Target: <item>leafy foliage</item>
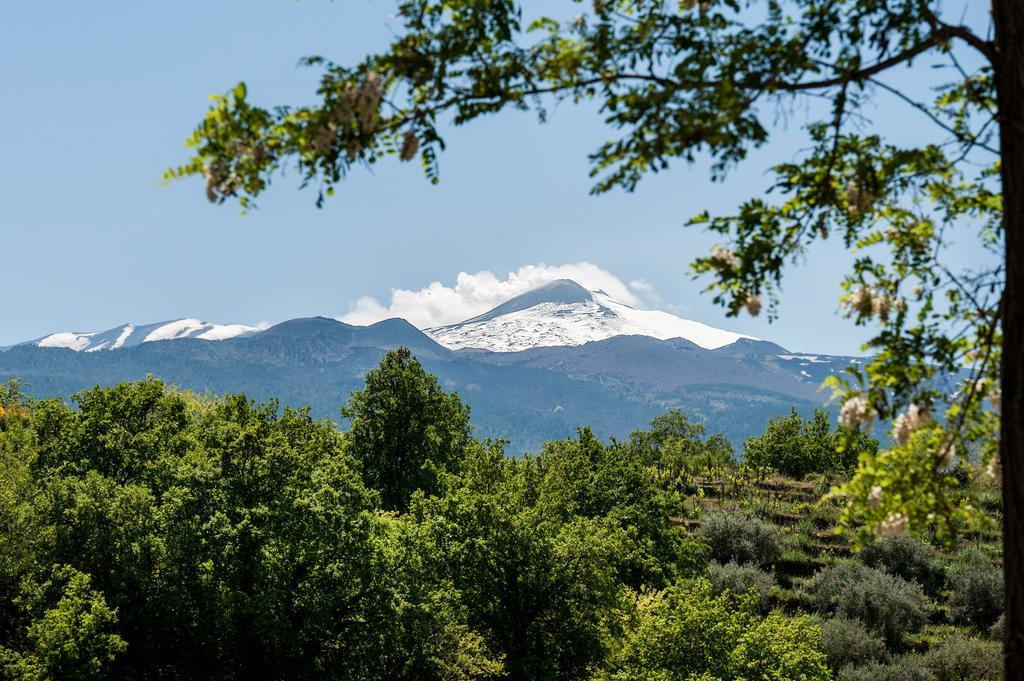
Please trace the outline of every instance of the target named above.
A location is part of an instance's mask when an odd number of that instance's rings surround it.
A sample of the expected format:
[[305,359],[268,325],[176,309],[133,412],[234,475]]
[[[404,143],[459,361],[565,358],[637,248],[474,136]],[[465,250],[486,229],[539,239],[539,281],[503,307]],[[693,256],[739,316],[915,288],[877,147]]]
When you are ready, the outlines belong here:
[[772,575],[751,564],[740,564],[733,561],[723,565],[719,563],[712,561],[708,567],[707,578],[711,584],[713,593],[717,595],[727,591],[737,595],[752,593],[756,596],[758,603],[762,605],[766,604],[776,582]]
[[26,582],[17,601],[25,620],[30,621],[19,651],[0,647],[0,673],[4,678],[25,679],[66,679],[77,681],[106,678],[113,662],[126,648],[125,641],[116,632],[118,618],[116,612],[108,606],[102,594],[92,589],[89,576],[66,565],[55,567],[51,578],[42,583]]
[[864,503],[849,504],[842,516],[843,524],[854,529],[860,543],[908,529],[921,533],[931,532],[944,541],[951,542],[966,530],[983,523],[984,519],[971,512],[973,507],[970,498],[962,494],[961,482],[953,475],[934,475],[935,471],[945,465],[941,460],[946,434],[942,428],[928,427],[912,434],[905,445],[863,456],[852,479],[842,487],[842,492]]
[[683,474],[693,474],[705,471],[719,470],[734,463],[732,445],[722,434],[707,435],[704,424],[691,422],[686,415],[677,410],[672,410],[653,419],[647,429],[634,431],[629,437],[629,446],[636,450],[646,463],[655,467],[661,477],[672,480]]
[[[502,442],[478,442],[466,433],[455,449],[436,448],[431,428],[367,428],[360,433],[416,433],[428,455],[407,479],[407,509],[386,506],[387,482],[369,476],[354,455],[356,431],[340,432],[334,423],[239,396],[200,398],[152,380],[83,392],[72,406],[7,394],[0,444],[0,676],[13,679],[316,678],[403,679],[666,679],[823,680],[833,677],[825,662],[842,667],[840,679],[871,669],[877,678],[958,678],[956,674],[989,674],[995,643],[935,637],[929,628],[909,642],[925,652],[874,665],[903,644],[907,634],[920,630],[930,610],[919,586],[854,560],[831,565],[807,583],[789,573],[816,563],[797,549],[822,540],[814,520],[834,520],[837,509],[807,501],[814,483],[729,476],[732,499],[692,494],[693,516],[678,517],[679,491],[659,470],[659,445],[638,446],[642,432],[629,442],[602,443],[588,428],[522,459],[506,457]],[[353,416],[375,424],[408,424],[396,395],[436,395],[429,405],[459,404],[410,361],[386,362],[366,388],[360,399],[376,409]],[[879,565],[906,558],[914,574],[925,574],[933,555],[895,541],[879,542]],[[963,575],[968,605],[990,580],[975,580],[970,557],[950,574]],[[435,412],[442,432],[462,433],[459,408]],[[821,625],[800,611],[809,603],[839,616]],[[684,432],[689,422],[672,415],[650,431]],[[784,530],[747,514],[753,510],[788,523]],[[773,576],[756,565],[777,565]]]
[[[104,664],[101,677],[120,677],[139,669],[146,676],[245,678],[261,675],[322,678],[326,668],[367,678],[439,677],[445,672],[445,650],[473,650],[474,633],[462,625],[451,599],[424,590],[418,563],[410,558],[403,523],[376,512],[377,494],[365,487],[333,424],[315,422],[302,412],[251,403],[240,396],[207,403],[150,381],[84,392],[75,411],[56,401],[39,405],[28,424],[3,434],[4,448],[27,439],[33,442],[27,471],[16,456],[3,460],[33,491],[20,508],[38,530],[34,541],[14,544],[25,553],[6,564],[0,582],[8,595],[22,583],[48,583],[47,565],[69,565],[68,593],[52,610],[36,607],[7,613],[18,628],[31,634],[15,651],[25,659],[39,659],[41,668]],[[76,645],[75,626],[81,628],[82,654],[62,647]]]
[[739,563],[751,563],[762,566],[771,566],[780,558],[785,549],[782,534],[779,529],[757,518],[750,517],[740,513],[721,512],[708,514],[703,520],[700,532],[709,542],[712,559],[722,563],[733,561]]
[[841,670],[850,666],[860,666],[868,663],[884,661],[888,656],[884,640],[869,631],[861,621],[844,617],[834,617],[821,625],[822,647],[827,659],[829,667],[834,670]]
[[1002,570],[995,566],[984,556],[974,553],[969,553],[951,571],[948,582],[951,591],[950,602],[951,613],[955,622],[973,626],[981,630],[985,630],[993,626],[1004,611],[1004,583]]
[[[694,272],[709,277],[708,289],[729,314],[774,312],[785,267],[802,260],[816,242],[838,237],[851,254],[850,272],[842,282],[844,311],[859,325],[875,324],[871,360],[833,381],[833,388],[858,407],[846,426],[869,426],[876,416],[895,420],[913,406],[945,409],[944,434],[927,443],[931,458],[902,458],[891,475],[885,457],[862,469],[874,482],[846,489],[853,503],[865,506],[870,489],[879,485],[916,530],[919,519],[959,510],[913,494],[910,482],[931,491],[941,488],[949,471],[938,465],[952,445],[995,463],[998,416],[983,404],[998,406],[1004,250],[997,128],[1006,124],[996,91],[1001,64],[988,16],[971,24],[934,0],[858,0],[773,2],[756,11],[734,0],[683,1],[600,0],[574,17],[546,14],[526,21],[521,3],[462,0],[401,0],[395,35],[388,48],[348,67],[314,56],[305,61],[322,72],[315,105],[267,108],[253,104],[243,83],[218,98],[188,141],[195,154],[166,177],[203,176],[210,201],[236,199],[248,207],[281,168],[294,164],[305,183],[319,186],[319,204],[354,167],[371,166],[389,154],[407,162],[418,156],[428,177],[436,183],[443,122],[459,125],[508,109],[535,110],[543,121],[551,102],[593,102],[616,137],[599,145],[591,156],[594,191],[634,190],[643,177],[706,154],[716,180],[769,140],[773,115],[796,108],[811,97],[804,152],[772,169],[775,177],[770,191],[742,203],[732,215],[699,214],[691,220],[728,241],[693,263]],[[930,127],[916,146],[894,145],[869,123],[879,97],[892,97]],[[954,269],[946,256],[956,241],[977,240],[993,255],[976,270]],[[895,87],[888,76],[902,68],[916,68],[914,83],[934,97],[920,102],[915,89]],[[956,391],[941,383],[949,375],[964,378]],[[924,58],[940,61],[941,69],[919,68]],[[854,526],[873,519],[851,514],[845,519]]]
[[948,638],[939,645],[930,649],[922,656],[924,665],[932,672],[937,681],[956,681],[964,679],[975,681],[997,681],[1003,679],[1003,663],[1001,649],[998,644],[955,635]]
[[430,491],[435,488],[434,478],[439,470],[448,469],[458,461],[462,449],[467,446],[470,434],[469,409],[457,396],[443,391],[435,377],[427,373],[406,347],[387,352],[378,367],[366,374],[366,387],[352,393],[340,414],[350,420],[349,451],[359,462],[368,485],[381,491],[385,508],[404,510],[413,491],[419,489]]
[[933,548],[918,538],[906,533],[902,533],[882,538],[863,547],[857,557],[869,567],[883,569],[891,574],[920,584],[926,593],[936,595],[945,583],[945,573]]
[[920,587],[882,571],[875,570],[855,561],[841,561],[816,574],[810,586],[813,602],[820,611],[834,613],[838,616],[860,620],[872,631],[882,636],[888,645],[898,648],[906,634],[917,632],[927,621],[929,604]]
[[622,646],[614,655],[610,671],[600,674],[597,678],[612,679],[662,678],[669,679],[801,679],[810,681],[831,679],[824,656],[817,648],[818,633],[806,618],[789,619],[775,612],[762,619],[756,615],[752,602],[746,597],[736,597],[731,594],[714,595],[710,583],[699,579],[694,583],[640,596],[629,622]]
[[937,681],[931,670],[921,664],[921,661],[915,656],[907,655],[898,658],[889,663],[874,662],[860,667],[846,667],[840,670],[838,677],[839,681]]
[[875,454],[879,443],[862,432],[839,427],[832,431],[827,412],[819,409],[815,411],[813,417],[806,422],[794,409],[789,416],[772,420],[762,435],[748,439],[744,446],[744,460],[752,466],[773,469],[785,475],[800,479],[810,474],[853,470],[861,453]]

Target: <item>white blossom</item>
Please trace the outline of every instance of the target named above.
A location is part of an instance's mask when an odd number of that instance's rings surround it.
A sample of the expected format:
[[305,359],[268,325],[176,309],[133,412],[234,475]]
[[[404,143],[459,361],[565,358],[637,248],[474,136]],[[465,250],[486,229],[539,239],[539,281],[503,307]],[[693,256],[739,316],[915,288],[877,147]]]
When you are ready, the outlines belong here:
[[878,293],[871,298],[871,310],[873,315],[884,321],[888,320],[891,303],[891,299],[886,293]]
[[858,394],[851,397],[845,401],[840,410],[839,423],[845,427],[852,429],[856,429],[863,426],[865,431],[870,431],[878,414],[871,406],[866,396]]
[[988,378],[983,377],[976,380],[974,384],[974,393],[981,399],[988,398],[994,409],[998,412],[1001,408],[1001,392],[997,383]]
[[720,245],[715,245],[712,249],[711,257],[724,265],[730,269],[738,269],[740,264],[740,259],[732,250]]
[[874,526],[873,531],[876,538],[899,534],[907,530],[908,524],[908,518],[900,511],[895,513],[890,513],[885,520],[880,522]]
[[986,473],[994,479],[998,480],[1002,474],[1002,467],[1000,454],[996,453],[991,458],[986,468]]
[[858,316],[871,316],[874,306],[872,289],[866,286],[863,286],[845,295],[841,299],[841,304],[844,309],[844,315],[848,317],[855,314]]
[[380,75],[373,71],[369,71],[359,87],[356,102],[356,114],[359,119],[364,133],[368,134],[372,132],[376,121],[381,100],[383,96],[383,85]]
[[400,161],[408,161],[414,158],[419,148],[419,141],[417,136],[414,131],[408,131],[404,137],[400,155]]
[[929,411],[915,404],[911,404],[906,411],[898,416],[894,423],[893,435],[900,446],[905,446],[909,440],[911,434],[915,431],[929,424],[932,419]]
[[880,506],[884,497],[884,494],[880,486],[873,486],[870,491],[867,497],[867,506],[871,508],[876,508]]
[[744,305],[748,313],[752,316],[758,316],[761,309],[761,301],[759,296],[749,293],[745,300]]
[[873,193],[860,187],[860,186],[852,180],[846,185],[845,192],[845,197],[847,204],[847,213],[853,217],[857,217],[869,210],[874,203],[876,198]]

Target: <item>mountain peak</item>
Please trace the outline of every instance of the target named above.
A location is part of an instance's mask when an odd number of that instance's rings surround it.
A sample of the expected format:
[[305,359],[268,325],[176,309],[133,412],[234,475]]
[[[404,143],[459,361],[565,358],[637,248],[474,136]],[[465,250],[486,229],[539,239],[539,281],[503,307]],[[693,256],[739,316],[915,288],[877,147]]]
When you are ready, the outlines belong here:
[[621,335],[637,335],[661,339],[682,338],[706,349],[714,349],[728,345],[748,336],[712,327],[658,310],[639,310],[612,298],[602,291],[592,291],[569,279],[558,279],[519,295],[483,314],[460,323],[425,330],[439,343],[451,349],[475,348],[500,352],[516,352],[536,347],[573,346]]
[[594,293],[570,279],[557,279],[512,298],[483,314],[460,323],[467,324],[487,321],[503,315],[525,310],[544,303],[570,305],[594,300]]

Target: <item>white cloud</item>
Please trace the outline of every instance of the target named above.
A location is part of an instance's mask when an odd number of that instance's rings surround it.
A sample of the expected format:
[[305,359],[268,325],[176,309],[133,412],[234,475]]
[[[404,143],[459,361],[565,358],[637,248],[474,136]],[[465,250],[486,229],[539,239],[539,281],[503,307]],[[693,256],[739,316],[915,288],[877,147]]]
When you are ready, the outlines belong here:
[[643,279],[634,279],[627,284],[629,288],[646,302],[655,307],[663,307],[663,302],[653,284]]
[[636,279],[629,282],[628,287],[635,291],[643,293],[650,293],[654,291],[654,285],[642,279]]
[[646,299],[654,297],[653,287],[649,283],[638,280],[627,284],[609,272],[591,263],[581,262],[554,266],[540,264],[524,266],[502,278],[486,270],[474,273],[459,272],[454,286],[448,286],[436,281],[418,290],[392,289],[390,301],[386,305],[371,297],[362,297],[350,306],[350,311],[339,319],[344,322],[357,325],[367,325],[390,317],[402,317],[421,329],[459,322],[487,311],[511,298],[557,279],[572,279],[590,290],[602,290],[616,300],[634,306],[642,305],[637,293],[642,293]]

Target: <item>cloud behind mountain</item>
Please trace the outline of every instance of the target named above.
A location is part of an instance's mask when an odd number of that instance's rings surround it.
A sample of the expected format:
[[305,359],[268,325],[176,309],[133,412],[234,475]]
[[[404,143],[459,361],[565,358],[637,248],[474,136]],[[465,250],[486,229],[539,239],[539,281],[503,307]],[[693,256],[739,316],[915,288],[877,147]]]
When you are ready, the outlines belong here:
[[501,277],[486,269],[475,273],[459,272],[452,287],[437,280],[417,290],[392,289],[390,299],[384,303],[373,297],[365,296],[358,299],[340,320],[353,325],[366,325],[392,317],[401,317],[420,328],[443,326],[459,322],[484,313],[506,301],[557,279],[570,279],[590,290],[599,290],[618,301],[636,307],[644,307],[645,301],[654,300],[655,293],[648,282],[637,281],[627,284],[613,274],[592,263],[582,262],[550,266],[542,263],[524,266]]

